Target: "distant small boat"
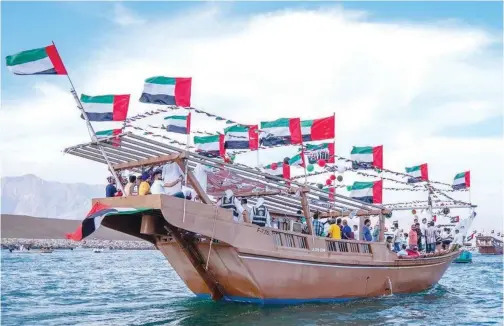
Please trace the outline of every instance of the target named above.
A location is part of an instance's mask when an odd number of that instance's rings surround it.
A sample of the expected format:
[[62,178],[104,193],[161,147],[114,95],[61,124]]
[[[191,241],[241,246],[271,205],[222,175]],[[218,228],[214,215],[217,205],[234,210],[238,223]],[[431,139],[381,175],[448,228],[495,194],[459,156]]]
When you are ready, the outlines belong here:
[[93,252],[96,253],[101,253],[104,251],[101,249],[93,249]]
[[463,250],[459,256],[452,262],[455,263],[471,263],[472,261],[472,253],[468,251],[464,250]]
[[40,251],[40,253],[52,253],[53,251],[53,249],[49,248],[41,248]]
[[15,253],[30,253],[32,252],[28,249],[23,246],[25,245],[21,245],[18,249],[10,249],[9,248],[10,252]]
[[503,253],[503,241],[492,236],[477,236],[476,239],[476,246],[478,247],[479,251],[480,254],[489,255],[502,255]]

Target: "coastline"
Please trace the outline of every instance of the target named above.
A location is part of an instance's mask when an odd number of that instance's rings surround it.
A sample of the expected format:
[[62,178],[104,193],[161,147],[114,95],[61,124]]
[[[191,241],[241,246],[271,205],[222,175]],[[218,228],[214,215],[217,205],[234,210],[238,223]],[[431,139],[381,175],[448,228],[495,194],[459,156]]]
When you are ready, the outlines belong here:
[[88,239],[78,242],[66,239],[39,239],[17,238],[2,238],[0,242],[2,249],[17,249],[22,245],[25,247],[29,247],[32,249],[39,249],[45,247],[49,247],[53,249],[68,249],[66,250],[74,249],[79,247],[84,248],[113,249],[118,250],[154,250],[156,249],[154,245],[148,242],[139,240],[140,241],[122,240],[110,240]]

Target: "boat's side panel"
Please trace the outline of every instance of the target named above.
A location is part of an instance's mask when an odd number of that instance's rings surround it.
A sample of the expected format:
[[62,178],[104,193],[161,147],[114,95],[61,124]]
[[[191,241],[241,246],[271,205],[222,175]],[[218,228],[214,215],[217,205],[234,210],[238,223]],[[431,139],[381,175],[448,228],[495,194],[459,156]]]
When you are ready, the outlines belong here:
[[[297,260],[276,258],[239,253],[235,248],[225,245],[213,245],[210,251],[209,271],[214,275],[225,292],[226,299],[232,301],[243,301],[269,303],[320,302],[386,295],[393,293],[408,293],[422,291],[437,283],[455,256],[446,259],[433,261],[432,265],[402,267],[355,266],[342,264],[315,263]],[[158,246],[173,267],[191,290],[196,294],[203,297],[209,296],[209,290],[176,243]],[[202,243],[197,246],[206,261],[209,250],[208,243]]]
[[335,264],[321,264],[292,260],[273,259],[268,257],[245,255],[239,255],[243,262],[248,268],[263,291],[262,297],[272,299],[320,299],[369,297],[399,293],[406,293],[422,291],[436,284],[442,276],[452,259],[441,263],[430,265],[397,268],[369,266],[370,267]]
[[501,247],[487,246],[480,246],[479,248],[479,252],[480,254],[493,255],[501,255],[503,254],[503,250]]

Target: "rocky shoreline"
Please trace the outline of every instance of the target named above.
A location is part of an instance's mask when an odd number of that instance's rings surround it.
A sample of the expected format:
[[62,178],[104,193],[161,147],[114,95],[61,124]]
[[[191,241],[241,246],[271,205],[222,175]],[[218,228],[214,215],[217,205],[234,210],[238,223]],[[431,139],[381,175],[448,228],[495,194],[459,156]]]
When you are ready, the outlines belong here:
[[37,239],[15,238],[2,238],[0,242],[2,249],[18,249],[22,244],[25,248],[36,249],[44,248],[61,249],[74,249],[79,247],[84,248],[112,249],[119,250],[156,250],[155,246],[151,243],[144,241],[111,240],[106,240],[88,239],[78,242],[66,239]]

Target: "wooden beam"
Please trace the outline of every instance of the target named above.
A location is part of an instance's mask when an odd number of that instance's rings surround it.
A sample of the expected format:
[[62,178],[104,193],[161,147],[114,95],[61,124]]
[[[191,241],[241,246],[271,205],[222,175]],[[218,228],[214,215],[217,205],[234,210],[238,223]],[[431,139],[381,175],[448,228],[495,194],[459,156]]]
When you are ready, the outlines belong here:
[[[385,210],[372,210],[368,211],[364,210],[359,210],[356,215],[357,216],[365,216],[385,214],[389,214],[391,211],[387,209],[383,209]],[[330,212],[322,213],[321,212],[320,217],[342,217],[347,216],[352,212],[350,211],[343,212],[337,211],[332,211]]]
[[[285,191],[277,190],[267,190],[265,191],[246,192],[235,194],[236,197],[251,197],[268,196],[285,194]],[[291,194],[295,194],[299,188],[292,187],[287,190],[287,193]],[[305,193],[310,192],[309,188],[305,187],[303,187],[302,189],[301,187],[301,192]]]
[[384,242],[384,237],[385,221],[384,216],[380,211],[379,220],[380,229],[379,232],[379,242]]
[[130,169],[138,167],[153,165],[164,164],[162,163],[172,162],[181,156],[181,155],[177,153],[175,154],[163,155],[156,157],[123,163],[113,165],[114,170],[118,171],[119,170]]
[[313,226],[313,220],[310,212],[309,205],[309,204],[306,193],[302,192],[301,195],[301,204],[304,216],[305,216],[307,223],[308,231],[310,235],[314,235]]
[[[190,183],[202,202],[206,204],[213,204],[209,197],[208,196],[205,190],[203,190],[197,179],[192,172],[188,168],[187,171],[187,179]],[[175,161],[180,167],[184,172],[185,170],[185,165],[183,164],[187,164],[181,159],[185,156],[183,155],[181,156],[176,158]]]

